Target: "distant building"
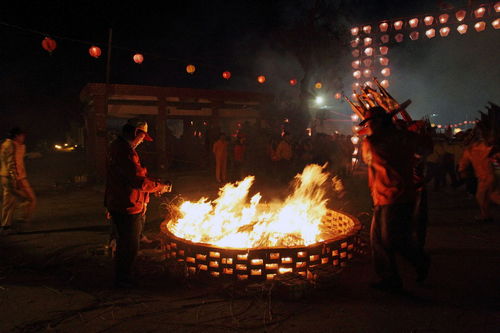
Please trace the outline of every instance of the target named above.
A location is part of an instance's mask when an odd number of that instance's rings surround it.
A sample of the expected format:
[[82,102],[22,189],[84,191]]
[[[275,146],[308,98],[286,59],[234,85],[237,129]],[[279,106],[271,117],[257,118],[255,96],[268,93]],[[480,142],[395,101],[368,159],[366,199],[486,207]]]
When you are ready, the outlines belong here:
[[[198,163],[189,159],[194,157],[209,156],[212,139],[224,131],[227,135],[234,133],[243,124],[261,127],[261,114],[272,102],[273,96],[268,94],[238,91],[197,89],[166,87],[111,84],[106,92],[106,85],[102,83],[89,83],[81,90],[80,99],[84,106],[86,158],[90,175],[101,181],[105,174],[105,157],[108,144],[119,131],[128,118],[141,117],[148,121],[149,130],[154,138],[154,142],[145,144],[141,148],[142,158],[149,168],[160,170],[167,168],[175,156],[186,159],[186,163]],[[178,144],[179,139],[183,145]]]

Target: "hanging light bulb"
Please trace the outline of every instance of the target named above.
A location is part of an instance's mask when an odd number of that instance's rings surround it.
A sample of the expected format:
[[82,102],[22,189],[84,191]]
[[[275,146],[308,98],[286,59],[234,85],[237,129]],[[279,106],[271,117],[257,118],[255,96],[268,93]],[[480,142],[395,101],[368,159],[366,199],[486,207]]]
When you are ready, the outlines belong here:
[[435,37],[435,29],[428,29],[425,34],[426,34],[426,36],[430,39]]
[[390,68],[387,67],[381,70],[381,74],[386,77],[390,76],[391,72],[390,73]]
[[487,10],[483,7],[481,7],[477,8],[474,12],[474,14],[476,18],[480,18],[483,17],[486,11]]
[[481,22],[477,22],[474,26],[475,30],[478,32],[484,31],[486,27],[486,23],[483,21],[479,21]]
[[389,48],[386,46],[383,46],[379,47],[379,50],[382,55],[387,55],[388,53]]
[[363,27],[363,29],[364,33],[369,34],[371,33],[371,26],[369,25],[367,25]]
[[351,29],[351,33],[354,37],[355,36],[359,33],[359,28],[357,27],[355,27]]
[[440,33],[441,37],[447,37],[450,31],[450,28],[448,27],[443,27],[440,29]]
[[457,31],[461,34],[463,35],[464,34],[467,32],[468,26],[467,24],[462,24],[457,27]]
[[372,38],[368,37],[365,37],[364,40],[364,46],[369,46],[372,42]]
[[443,24],[447,23],[449,16],[448,14],[441,14],[439,17],[439,21],[442,25]]
[[358,70],[353,72],[353,77],[357,79],[359,79],[361,76],[361,71]]
[[380,83],[382,87],[387,89],[388,87],[389,89],[389,81],[386,79],[385,79],[380,82]]
[[379,59],[380,65],[385,66],[387,66],[389,63],[389,59],[386,57],[380,57]]
[[411,28],[415,28],[417,27],[419,22],[418,18],[414,18],[410,20],[409,19],[409,24]]
[[360,64],[360,60],[356,60],[352,62],[352,67],[355,69],[359,68]]
[[455,15],[458,22],[459,22],[463,21],[467,13],[466,11],[462,9],[462,10],[457,11]]
[[492,23],[491,23],[494,28],[495,29],[499,29],[500,27],[500,18],[495,19]]
[[379,24],[379,28],[380,32],[385,32],[388,30],[389,24],[387,22],[383,22]]
[[433,16],[426,16],[424,19],[424,21],[425,25],[429,26],[433,24],[434,18]]
[[370,69],[366,69],[363,71],[363,75],[368,78],[369,77],[370,77],[372,72],[371,71]]
[[397,20],[399,21],[394,22],[394,26],[395,30],[401,30],[401,29],[403,26],[403,21],[401,20]]
[[372,56],[373,54],[373,48],[371,47],[369,47],[365,49],[364,52],[366,56]]

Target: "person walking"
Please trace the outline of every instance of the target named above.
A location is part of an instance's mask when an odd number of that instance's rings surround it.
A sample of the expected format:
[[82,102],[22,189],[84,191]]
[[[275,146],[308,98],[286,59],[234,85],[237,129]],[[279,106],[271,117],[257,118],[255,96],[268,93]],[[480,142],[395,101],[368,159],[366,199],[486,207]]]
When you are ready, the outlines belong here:
[[369,179],[369,185],[374,206],[374,212],[371,225],[370,235],[372,254],[376,273],[380,279],[371,286],[384,291],[397,291],[402,289],[402,282],[396,262],[396,254],[400,254],[413,264],[416,269],[418,282],[423,282],[427,277],[429,266],[429,259],[413,235],[413,215],[417,193],[417,187],[413,180],[414,160],[418,144],[417,134],[404,130],[397,129],[392,121],[393,114],[388,114],[383,108],[375,107],[368,110],[366,119],[361,122],[359,126],[368,125],[369,134],[362,144],[362,152],[363,158],[368,167]]
[[212,151],[213,151],[215,158],[215,166],[216,180],[218,183],[222,183],[226,182],[227,178],[227,171],[228,149],[228,143],[225,134],[221,133],[218,140],[214,143]]
[[112,222],[117,234],[117,240],[115,258],[115,287],[128,288],[135,286],[133,275],[133,267],[139,248],[139,244],[145,217],[147,205],[149,201],[149,193],[163,193],[171,191],[171,185],[162,183],[147,176],[147,171],[142,166],[136,148],[144,141],[154,140],[149,136],[147,122],[136,118],[129,120],[122,129],[122,134],[110,144],[107,161],[107,172],[105,194],[105,206],[110,213]]
[[0,148],[0,173],[3,191],[3,199],[1,219],[0,224],[2,231],[13,232],[12,228],[17,227],[13,224],[14,218],[14,214],[20,202],[24,209],[23,215],[18,221],[30,222],[36,206],[36,196],[28,180],[24,160],[25,153],[26,149],[24,144],[26,136],[24,131],[17,127],[10,130],[8,137],[2,144]]

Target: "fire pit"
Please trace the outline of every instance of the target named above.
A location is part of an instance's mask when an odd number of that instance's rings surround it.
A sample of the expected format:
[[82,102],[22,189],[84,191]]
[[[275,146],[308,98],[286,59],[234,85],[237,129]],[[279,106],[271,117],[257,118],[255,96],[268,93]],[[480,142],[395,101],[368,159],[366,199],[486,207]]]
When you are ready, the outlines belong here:
[[273,279],[278,274],[293,272],[307,277],[309,268],[322,264],[343,267],[352,256],[355,246],[355,237],[361,225],[355,218],[327,208],[329,186],[327,180],[331,179],[324,166],[308,165],[301,174],[295,176],[293,190],[285,199],[267,204],[260,203],[261,197],[260,192],[249,198],[249,192],[255,178],[251,175],[239,182],[226,184],[219,192],[219,197],[213,201],[203,198],[196,202],[185,201],[178,207],[178,213],[163,223],[161,228],[168,257],[186,266],[189,274],[204,274],[215,277],[232,277],[236,279]]
[[323,219],[323,227],[342,232],[335,237],[306,246],[254,248],[224,248],[202,243],[192,242],[173,235],[168,229],[166,223],[162,224],[162,230],[165,241],[167,258],[185,264],[190,275],[203,275],[208,277],[258,281],[274,279],[277,275],[292,272],[308,277],[308,269],[321,264],[328,264],[338,267],[344,267],[353,256],[357,243],[357,234],[361,226],[358,220],[351,216],[329,209]]

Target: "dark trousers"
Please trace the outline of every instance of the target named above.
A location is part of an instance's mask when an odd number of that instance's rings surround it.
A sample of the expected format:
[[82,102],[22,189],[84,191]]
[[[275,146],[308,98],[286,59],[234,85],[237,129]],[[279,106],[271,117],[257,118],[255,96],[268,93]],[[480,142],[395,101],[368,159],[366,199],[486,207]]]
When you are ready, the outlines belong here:
[[418,245],[422,248],[424,248],[426,239],[427,228],[428,224],[428,208],[427,189],[424,187],[417,192],[417,196],[415,204],[414,215],[414,232],[415,232]]
[[393,282],[400,282],[400,278],[395,256],[398,253],[410,262],[417,270],[425,266],[425,256],[422,249],[412,235],[412,221],[415,203],[409,203],[407,204],[396,204],[375,206],[372,220],[370,236],[371,240],[372,255],[376,273],[381,279]]
[[118,282],[131,282],[132,276],[133,266],[138,253],[139,247],[140,237],[143,225],[144,218],[144,214],[126,214],[114,212],[110,212],[117,234],[117,244],[115,256],[115,280]]

